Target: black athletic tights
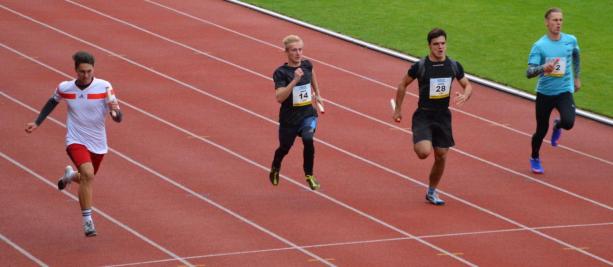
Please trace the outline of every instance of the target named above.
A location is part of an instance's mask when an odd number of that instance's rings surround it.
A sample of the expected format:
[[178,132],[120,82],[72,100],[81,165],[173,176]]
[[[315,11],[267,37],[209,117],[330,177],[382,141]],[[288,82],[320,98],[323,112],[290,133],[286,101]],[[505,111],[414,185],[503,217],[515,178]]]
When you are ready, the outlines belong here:
[[313,142],[314,130],[313,128],[305,127],[300,128],[302,129],[294,128],[289,128],[279,127],[279,139],[280,145],[275,152],[272,166],[277,169],[280,169],[282,161],[285,155],[287,155],[294,142],[297,135],[301,136],[304,147],[303,154],[304,161],[303,166],[304,171],[306,175],[313,175],[314,155],[314,146]]
[[569,130],[573,127],[575,118],[575,106],[572,93],[566,92],[561,94],[552,96],[537,93],[535,113],[537,125],[536,131],[532,137],[532,158],[538,158],[541,145],[543,140],[547,133],[548,129],[550,116],[553,108],[556,108],[560,114],[560,122],[553,127],[563,128],[561,129]]

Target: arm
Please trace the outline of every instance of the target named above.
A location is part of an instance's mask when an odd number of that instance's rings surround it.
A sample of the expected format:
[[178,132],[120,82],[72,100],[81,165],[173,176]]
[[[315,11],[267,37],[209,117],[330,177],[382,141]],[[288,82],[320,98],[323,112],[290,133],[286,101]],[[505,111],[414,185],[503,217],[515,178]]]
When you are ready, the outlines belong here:
[[109,83],[109,85],[106,89],[106,102],[110,111],[111,118],[116,122],[119,123],[122,121],[123,115],[120,109],[119,104],[113,89],[112,88]]
[[403,78],[399,84],[397,88],[397,91],[395,101],[396,104],[393,116],[393,118],[396,122],[400,122],[401,118],[402,118],[401,111],[401,107],[403,102],[407,86],[415,79],[406,74],[405,74]]
[[531,78],[538,76],[542,74],[548,74],[552,72],[559,59],[555,59],[545,63],[545,64],[541,65],[529,64],[529,66],[526,72],[526,77],[530,79]]
[[456,96],[455,104],[459,106],[462,106],[465,102],[469,100],[472,94],[472,86],[466,76],[463,77],[463,78],[459,80],[460,85],[463,87],[463,93],[457,93]]
[[300,80],[304,74],[301,68],[297,68],[294,73],[294,77],[292,81],[286,86],[277,88],[275,92],[275,95],[278,103],[282,103],[288,98],[292,91],[294,87]]
[[319,104],[323,105],[323,100],[321,96],[317,80],[316,75],[314,70],[312,70],[312,79],[311,84],[312,82],[312,88],[315,99]]
[[28,133],[32,133],[46,118],[54,109],[59,103],[60,102],[56,101],[52,96],[46,103],[39,114],[39,115],[35,121],[30,123],[26,124],[26,129],[24,130]]
[[580,49],[577,48],[573,49],[572,57],[573,61],[574,81],[575,92],[579,91],[580,87],[581,87],[580,74],[580,57],[579,50]]

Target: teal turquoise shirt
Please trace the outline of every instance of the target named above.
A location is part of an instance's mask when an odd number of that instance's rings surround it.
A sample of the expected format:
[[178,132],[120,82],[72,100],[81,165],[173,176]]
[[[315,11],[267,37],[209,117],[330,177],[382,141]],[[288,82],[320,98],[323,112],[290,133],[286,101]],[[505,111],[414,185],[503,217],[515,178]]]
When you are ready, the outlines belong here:
[[536,92],[547,95],[557,95],[566,92],[574,93],[574,71],[573,52],[578,54],[579,48],[576,37],[570,34],[560,33],[561,36],[559,40],[551,40],[546,34],[533,44],[529,57],[528,65],[542,65],[551,60],[558,59],[558,63],[556,64],[553,72],[549,74],[541,74],[537,83]]

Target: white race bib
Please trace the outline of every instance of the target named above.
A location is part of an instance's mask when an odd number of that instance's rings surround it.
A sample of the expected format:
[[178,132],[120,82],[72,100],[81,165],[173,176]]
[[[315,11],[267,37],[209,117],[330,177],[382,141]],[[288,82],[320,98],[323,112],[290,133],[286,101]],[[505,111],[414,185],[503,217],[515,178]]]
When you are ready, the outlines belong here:
[[294,86],[292,94],[293,96],[293,106],[303,106],[310,105],[312,100],[311,89],[311,84],[309,83],[304,85],[298,86]]
[[566,67],[566,59],[562,57],[556,58],[558,57],[549,57],[551,58],[546,58],[546,62],[548,62],[552,60],[559,59],[557,63],[554,66],[554,70],[549,74],[546,75],[548,76],[559,77],[563,77],[565,73]]
[[430,81],[430,91],[429,98],[432,99],[438,99],[445,98],[449,96],[452,78],[431,78]]

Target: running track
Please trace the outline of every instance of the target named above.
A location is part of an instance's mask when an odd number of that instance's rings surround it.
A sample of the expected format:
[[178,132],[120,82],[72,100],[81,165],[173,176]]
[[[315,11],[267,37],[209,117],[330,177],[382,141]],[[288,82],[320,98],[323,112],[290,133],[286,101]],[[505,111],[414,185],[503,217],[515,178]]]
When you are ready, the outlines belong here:
[[[537,176],[528,172],[529,136],[534,127],[532,102],[475,85],[475,95],[465,107],[453,110],[456,146],[450,155],[441,187],[448,205],[438,208],[425,203],[423,196],[432,159],[419,162],[412,152],[409,118],[416,105],[416,83],[409,88],[401,124],[392,123],[388,100],[396,93],[393,89],[409,65],[405,62],[223,1],[155,1],[50,1],[43,4],[32,1],[1,1],[0,6],[0,138],[0,202],[0,265],[7,266],[61,265],[66,266],[136,265],[161,266],[416,266],[600,266],[613,265],[612,128],[578,117],[574,130],[563,133],[562,147],[554,148],[545,143],[541,152],[547,174]],[[94,201],[98,237],[84,239],[73,187],[62,195],[53,185],[68,161],[63,149],[65,109],[63,103],[32,136],[22,131],[26,122],[32,121],[59,81],[69,79],[74,73],[70,56],[77,50],[91,51],[97,56],[96,75],[112,82],[122,102],[126,118],[121,124],[108,123],[110,150],[97,177]],[[271,73],[285,59],[279,44],[282,37],[293,32],[305,38],[305,53],[314,63],[326,103],[326,114],[320,117],[316,146],[316,173],[323,187],[318,193],[308,190],[302,176],[300,141],[284,161],[282,184],[275,189],[268,183],[267,171],[276,143],[278,105],[274,100]]]

